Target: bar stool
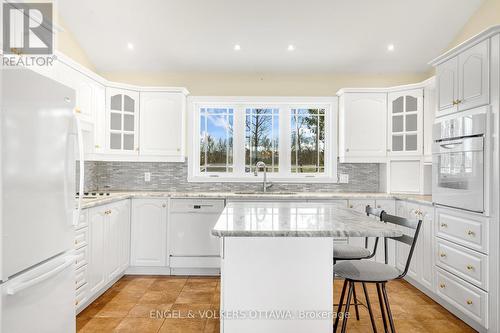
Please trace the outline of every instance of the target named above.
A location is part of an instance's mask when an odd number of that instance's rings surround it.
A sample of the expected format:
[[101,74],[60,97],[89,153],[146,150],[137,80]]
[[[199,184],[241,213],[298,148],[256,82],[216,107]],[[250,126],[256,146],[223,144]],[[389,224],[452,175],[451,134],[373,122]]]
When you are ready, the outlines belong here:
[[[365,237],[365,247],[345,244],[334,245],[333,250],[333,260],[334,266],[338,261],[349,260],[353,260],[370,259],[375,256],[377,248],[378,242],[378,237],[376,238],[373,250],[371,252],[368,248],[368,237]],[[365,209],[367,216],[375,216],[380,219],[382,211],[384,210],[373,208],[368,204]],[[354,304],[356,316],[356,319],[359,320],[359,302],[356,295],[356,290],[354,284],[353,286]]]
[[[337,314],[342,310],[342,304],[345,293],[347,287],[349,287],[344,313],[348,313],[351,299],[354,294],[354,283],[358,282],[362,283],[372,326],[373,332],[377,332],[373,314],[366,288],[366,283],[374,283],[376,286],[382,317],[385,332],[388,333],[385,311],[387,311],[387,315],[392,333],[396,332],[393,319],[386,288],[386,283],[389,281],[402,278],[407,274],[411,261],[421,226],[423,220],[412,220],[388,214],[384,211],[380,214],[383,222],[390,223],[408,228],[413,229],[414,233],[413,237],[406,235],[399,237],[388,237],[385,239],[391,239],[409,245],[410,249],[403,272],[393,266],[373,261],[345,261],[334,265],[334,270],[337,275],[345,279],[341,295],[341,300],[338,307]],[[342,323],[341,333],[346,332],[348,318],[346,316]],[[339,320],[337,315],[334,325],[334,332],[336,332]],[[384,246],[387,247],[387,241]]]

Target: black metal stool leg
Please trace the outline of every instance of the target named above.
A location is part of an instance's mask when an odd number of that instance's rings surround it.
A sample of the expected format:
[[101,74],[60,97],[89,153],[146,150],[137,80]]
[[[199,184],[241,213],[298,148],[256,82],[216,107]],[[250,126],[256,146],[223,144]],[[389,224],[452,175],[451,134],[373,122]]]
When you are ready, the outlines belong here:
[[347,298],[346,303],[342,325],[341,333],[345,333],[347,328],[347,325],[349,310],[351,299],[353,295],[353,290],[354,282],[350,281],[349,282],[349,290]]
[[381,286],[387,311],[390,325],[392,333],[396,333],[396,332],[393,319],[392,312],[390,308],[389,301],[386,289],[386,287],[385,283],[382,283],[382,286]]
[[348,282],[349,281],[345,280],[343,285],[341,295],[338,306],[337,311],[337,316],[336,316],[333,328],[333,332],[336,332],[337,326],[338,328],[339,317],[340,311],[341,313],[344,298],[346,289]]
[[386,317],[385,316],[384,304],[383,299],[382,292],[381,292],[379,283],[376,283],[377,292],[379,301],[382,318],[384,327],[384,332],[387,333],[388,333]]
[[352,282],[353,286],[353,297],[355,310],[356,318],[359,322],[360,317],[359,316],[358,300],[356,295],[355,282]]
[[367,285],[363,282],[362,284],[367,304],[367,309],[368,307],[371,322],[373,331],[375,333],[377,333],[376,325],[375,322],[368,294],[366,286]]

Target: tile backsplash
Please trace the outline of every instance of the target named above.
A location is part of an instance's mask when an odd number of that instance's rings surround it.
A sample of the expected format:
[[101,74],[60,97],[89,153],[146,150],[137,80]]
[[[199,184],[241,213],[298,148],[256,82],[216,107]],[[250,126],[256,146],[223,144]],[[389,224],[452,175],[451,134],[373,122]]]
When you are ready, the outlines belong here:
[[[143,190],[158,191],[200,191],[204,192],[215,191],[252,191],[261,189],[261,183],[229,183],[225,182],[213,183],[187,182],[188,169],[187,162],[178,163],[156,162],[121,162],[85,161],[85,188],[88,192],[92,190],[105,191],[139,191]],[[349,184],[318,183],[274,183],[272,191],[317,192],[379,192],[379,164],[342,164],[338,163],[338,173],[344,173],[349,175]],[[145,182],[144,176],[145,171],[151,173],[151,182]]]

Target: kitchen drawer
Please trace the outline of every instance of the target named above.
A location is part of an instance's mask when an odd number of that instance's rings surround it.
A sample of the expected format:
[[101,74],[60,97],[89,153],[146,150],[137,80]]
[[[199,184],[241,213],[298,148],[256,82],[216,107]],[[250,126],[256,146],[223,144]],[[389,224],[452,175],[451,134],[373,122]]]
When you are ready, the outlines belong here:
[[87,246],[88,244],[88,227],[84,227],[86,228],[82,228],[75,231],[75,239],[74,241],[75,249],[78,249],[84,246]]
[[173,213],[181,212],[182,213],[219,213],[223,210],[226,202],[222,199],[172,199],[171,201],[170,212]]
[[75,289],[77,290],[83,286],[87,283],[87,271],[88,265],[84,265],[77,269],[76,268],[75,277]]
[[487,328],[488,318],[488,294],[484,291],[439,268],[437,268],[437,292],[438,296],[483,326]]
[[488,256],[444,240],[436,238],[437,242],[436,249],[436,265],[458,276],[480,288],[487,291],[488,289]]
[[78,269],[88,263],[88,246],[85,246],[80,248],[75,251],[75,269]]
[[75,227],[76,230],[83,228],[88,226],[88,209],[83,209],[85,210],[81,210],[79,218],[78,223]]
[[86,283],[76,290],[75,306],[76,306],[77,311],[82,307],[89,298],[88,284]]
[[488,253],[488,219],[471,213],[467,213],[449,209],[441,208],[436,208],[436,236],[440,237],[486,254]]

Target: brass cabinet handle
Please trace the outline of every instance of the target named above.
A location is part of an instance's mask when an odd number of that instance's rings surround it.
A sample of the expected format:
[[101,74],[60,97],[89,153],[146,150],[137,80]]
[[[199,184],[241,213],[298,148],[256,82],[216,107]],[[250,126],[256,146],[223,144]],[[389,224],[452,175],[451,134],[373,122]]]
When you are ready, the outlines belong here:
[[456,103],[457,101],[457,105],[463,102],[463,100],[457,100]]
[[353,208],[353,205],[349,205],[349,208]]
[[475,236],[475,232],[474,232],[471,230],[470,230],[466,233],[470,236]]
[[468,265],[466,266],[467,270],[473,270],[474,268],[474,266],[470,265]]
[[449,226],[445,223],[441,223],[441,227],[443,228],[447,228]]
[[467,304],[470,305],[474,304],[473,303],[472,300],[467,300]]
[[350,150],[351,149],[347,148],[346,147],[345,152],[349,152]]
[[95,147],[96,148],[100,148],[100,145],[96,144]]
[[440,253],[440,257],[446,257],[446,253]]
[[440,286],[441,289],[445,288],[447,286],[443,283],[441,283]]
[[79,108],[75,108],[74,111],[76,113],[81,113],[81,109]]
[[163,205],[162,203],[162,207],[165,208],[168,206],[164,203]]

